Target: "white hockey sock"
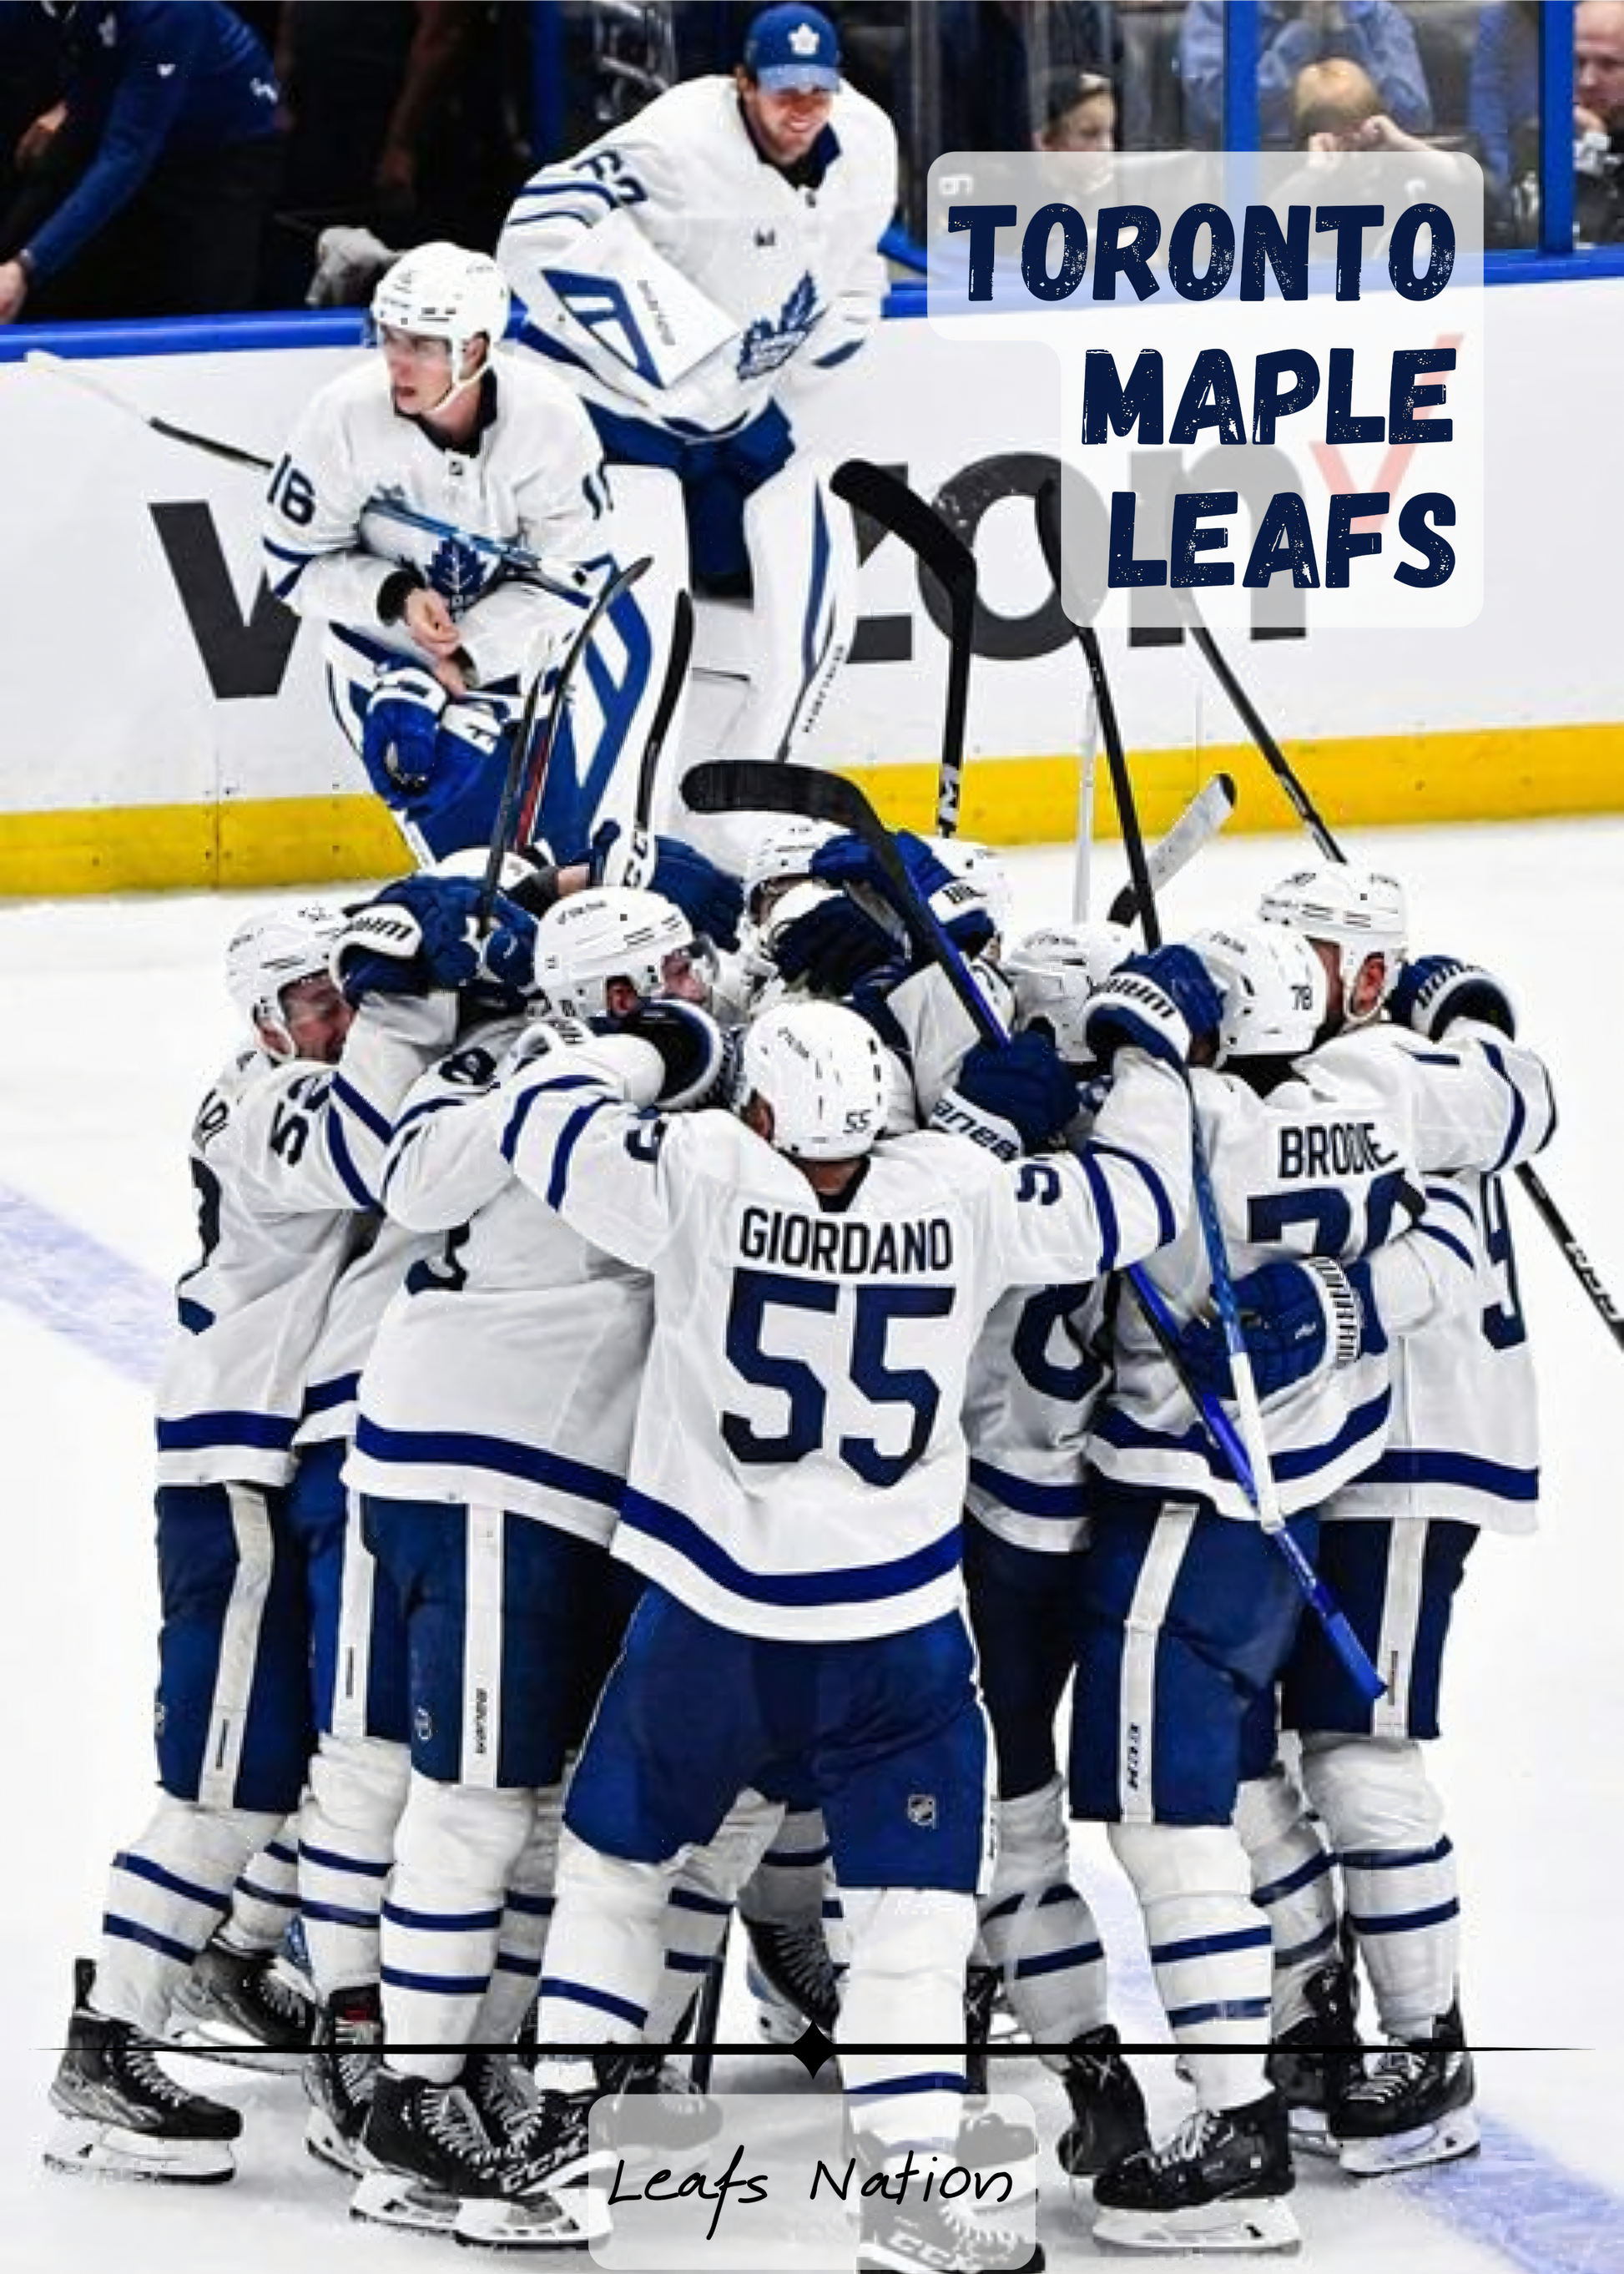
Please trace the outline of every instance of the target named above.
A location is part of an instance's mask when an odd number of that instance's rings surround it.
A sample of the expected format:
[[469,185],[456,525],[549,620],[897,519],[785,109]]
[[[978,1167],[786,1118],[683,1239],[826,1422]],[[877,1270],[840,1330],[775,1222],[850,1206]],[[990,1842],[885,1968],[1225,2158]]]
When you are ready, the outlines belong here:
[[[664,1931],[669,1891],[677,1873],[677,1863],[649,1864],[613,1857],[590,1848],[566,1828],[560,1840],[555,1905],[540,1986],[537,2032],[539,2044],[565,2043],[592,2046],[632,2044],[643,2038],[664,1969]],[[569,2091],[591,2080],[584,2057],[543,2056],[537,2067],[538,2083]]]
[[1304,1738],[1304,1781],[1337,1845],[1349,1922],[1357,1939],[1384,2030],[1391,2037],[1423,2037],[1454,2000],[1459,1959],[1459,1901],[1454,1849],[1443,1829],[1441,1801],[1428,1779],[1422,1746],[1416,1741],[1394,1737],[1319,1734]]
[[289,1818],[276,1834],[247,1863],[234,1886],[229,1916],[221,1931],[221,1939],[240,1953],[265,1954],[277,1951],[298,1908],[297,1817]]
[[1336,1955],[1338,1924],[1334,1858],[1311,1817],[1305,1799],[1284,1764],[1276,1761],[1265,1776],[1241,1784],[1234,1822],[1250,1860],[1254,1901],[1269,1919],[1274,1947],[1274,2029],[1276,2035],[1307,2018],[1311,2008],[1303,1994],[1305,1984]]
[[1088,1903],[1070,1879],[1070,1849],[1062,1779],[1057,1775],[1042,1788],[995,1805],[996,1864],[991,1887],[980,1907],[980,1938],[988,1962],[999,1969],[1011,2007],[1051,2067],[1063,2067],[1065,2046],[1106,2019],[1106,1974],[1103,1945]]
[[132,2023],[153,2037],[165,2032],[173,1992],[229,1909],[231,1888],[247,1860],[275,1834],[282,1819],[273,1812],[214,1809],[162,1795],[154,1816],[139,1837],[114,1858],[109,1875],[93,1999],[97,2012]]
[[[671,1889],[664,1923],[665,1965],[651,2003],[643,2034],[653,2043],[671,2043],[724,1939],[734,1901],[744,1886],[760,1886],[768,1854],[780,1843],[785,1819],[781,1805],[748,1788],[741,1794],[710,1841],[687,1851]],[[822,1863],[814,1868],[821,1887]],[[821,1831],[821,1817],[809,1819]]]
[[1233,1827],[1113,1824],[1108,1827],[1110,1843],[1133,1885],[1142,1910],[1158,1994],[1203,2106],[1214,2110],[1242,2105],[1267,2090],[1263,2053],[1240,2050],[1259,2044],[1270,2026],[1272,1962],[1268,1928],[1252,1902],[1246,1854]]
[[311,1764],[309,1785],[299,1817],[299,1896],[312,1978],[322,1999],[380,1979],[380,1925],[384,1891],[394,1861],[395,1829],[406,1801],[411,1772],[406,1745],[373,1738],[350,1738],[323,1733]]
[[478,2014],[493,1966],[508,1884],[530,1829],[534,1802],[531,1791],[442,1784],[414,1772],[396,1835],[396,1864],[382,1910],[381,1973],[386,2040],[388,2045],[433,2046],[443,2050],[390,2056],[392,2065],[436,2083],[450,2083],[461,2072],[463,2047],[475,2040]]
[[847,1887],[842,1892],[851,1950],[836,2035],[838,2044],[897,2045],[896,2052],[840,2052],[842,2080],[857,2127],[884,2148],[951,2146],[958,2136],[965,2081],[963,2046],[965,1974],[975,1933],[975,1898],[940,1890]]
[[538,1789],[530,1834],[510,1876],[491,1978],[476,2023],[476,2041],[485,2045],[513,2044],[536,1997],[553,1913],[562,1810],[562,1786]]

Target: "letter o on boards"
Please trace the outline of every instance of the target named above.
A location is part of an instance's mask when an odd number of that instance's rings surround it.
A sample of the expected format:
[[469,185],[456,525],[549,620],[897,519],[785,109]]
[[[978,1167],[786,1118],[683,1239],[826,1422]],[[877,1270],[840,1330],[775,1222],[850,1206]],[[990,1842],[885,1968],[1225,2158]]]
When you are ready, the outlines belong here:
[[[974,546],[981,522],[990,510],[1010,500],[1009,510],[1024,520],[1034,555],[1038,550],[1033,516],[1037,495],[1056,476],[1057,460],[1039,452],[1009,452],[976,460],[946,481],[934,501],[944,518],[966,545]],[[1074,638],[1073,628],[1051,584],[1039,606],[1021,616],[1003,615],[988,604],[984,587],[974,611],[974,647],[976,654],[1000,660],[1024,661],[1061,651]],[[1069,533],[1074,528],[1086,544],[1086,557],[1105,562],[1109,540],[1109,509],[1083,475],[1069,467],[1064,471],[1064,516]],[[932,623],[945,637],[950,631],[949,609],[934,578],[921,568],[917,587]]]
[[[1028,290],[1040,299],[1056,300],[1069,297],[1082,281],[1086,267],[1088,243],[1086,226],[1079,211],[1065,202],[1051,202],[1036,209],[1023,235],[1021,263],[1023,279]],[[1053,230],[1057,226],[1062,230],[1064,242],[1059,267],[1051,275],[1048,267],[1048,255]]]
[[[1233,270],[1235,257],[1235,227],[1222,207],[1208,202],[1198,202],[1182,211],[1169,237],[1168,258],[1169,276],[1181,299],[1203,302],[1222,293]],[[1209,259],[1206,272],[1197,275],[1194,263],[1196,240],[1203,225],[1210,230]]]

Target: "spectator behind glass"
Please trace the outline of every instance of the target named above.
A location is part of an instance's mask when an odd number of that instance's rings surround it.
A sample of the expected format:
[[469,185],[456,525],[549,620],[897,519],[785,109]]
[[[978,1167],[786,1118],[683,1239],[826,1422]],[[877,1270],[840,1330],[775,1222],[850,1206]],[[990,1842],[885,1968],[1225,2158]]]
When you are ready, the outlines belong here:
[[1380,94],[1365,69],[1346,58],[1333,57],[1306,66],[1298,74],[1292,89],[1293,139],[1297,147],[1317,154],[1354,151],[1426,151],[1431,146],[1402,130],[1383,112]]
[[[1378,91],[1384,113],[1408,134],[1425,134],[1432,125],[1432,107],[1413,29],[1395,0],[1259,0],[1259,98],[1263,142],[1278,147],[1292,137],[1291,94],[1297,74],[1307,65],[1332,56],[1342,56],[1363,68]],[[1181,34],[1178,58],[1190,140],[1199,147],[1217,147],[1222,117],[1225,9],[1222,0],[1190,0]]]
[[1624,195],[1620,185],[1624,162],[1624,0],[1580,0],[1574,19],[1575,97],[1575,241],[1591,244],[1615,243],[1624,239]]
[[1104,153],[1116,149],[1116,105],[1111,81],[1101,74],[1068,66],[1049,73],[1040,89],[1037,114],[1040,122],[1033,136],[1034,149],[1061,153]]
[[1115,8],[1079,0],[1049,0],[1049,4],[1034,6],[1026,0],[939,0],[941,4],[919,11],[921,34],[936,39],[942,77],[942,150],[1022,150],[1030,148],[1041,112],[1036,93],[1050,72],[1066,66],[1116,78],[1121,47]]
[[63,48],[64,101],[59,117],[48,112],[30,132],[39,155],[0,219],[0,322],[233,312],[253,303],[262,230],[278,179],[277,88],[264,45],[221,0],[61,0],[47,9]]
[[1538,122],[1539,108],[1538,0],[1498,0],[1480,10],[1470,72],[1468,123],[1476,140],[1492,194],[1503,195],[1511,180],[1515,138],[1519,129]]

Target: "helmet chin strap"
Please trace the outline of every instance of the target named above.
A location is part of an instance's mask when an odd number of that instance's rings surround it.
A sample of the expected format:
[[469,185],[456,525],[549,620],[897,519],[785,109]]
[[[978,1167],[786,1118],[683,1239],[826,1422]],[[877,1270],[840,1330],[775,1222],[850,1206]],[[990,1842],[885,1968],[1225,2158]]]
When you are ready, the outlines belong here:
[[[486,354],[468,375],[454,379],[444,395],[436,404],[421,415],[432,420],[440,417],[466,390],[477,385],[490,367],[490,355],[487,348]],[[471,341],[464,345],[463,353],[465,358],[471,347]],[[451,343],[447,342],[448,354]]]

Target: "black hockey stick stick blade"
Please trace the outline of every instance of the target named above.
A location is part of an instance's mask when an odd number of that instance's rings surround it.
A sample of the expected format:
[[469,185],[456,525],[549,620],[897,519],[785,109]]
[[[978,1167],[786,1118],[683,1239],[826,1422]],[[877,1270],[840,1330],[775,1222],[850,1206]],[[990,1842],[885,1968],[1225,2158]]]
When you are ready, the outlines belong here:
[[[1153,885],[1158,892],[1187,866],[1228,821],[1238,799],[1234,778],[1221,772],[1206,783],[1147,855],[1147,864]],[[1132,880],[1120,890],[1108,909],[1108,921],[1126,927],[1134,922],[1139,901]]]
[[830,486],[835,495],[896,536],[923,561],[951,599],[955,587],[968,585],[973,599],[977,574],[974,553],[936,510],[896,474],[868,461],[854,458],[843,461],[831,474]]
[[694,639],[695,614],[692,596],[685,586],[678,591],[674,605],[665,675],[640,763],[635,812],[635,823],[645,829],[651,825],[651,816],[660,757],[672,719],[688,678]]

